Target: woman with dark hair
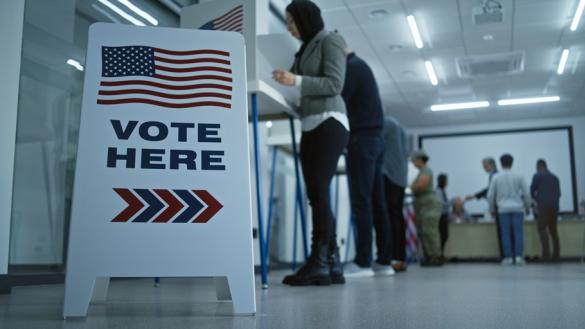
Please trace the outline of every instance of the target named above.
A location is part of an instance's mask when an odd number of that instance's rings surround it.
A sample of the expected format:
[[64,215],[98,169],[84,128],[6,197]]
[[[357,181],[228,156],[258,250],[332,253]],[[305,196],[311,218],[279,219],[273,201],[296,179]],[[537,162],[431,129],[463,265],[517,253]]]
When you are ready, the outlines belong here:
[[411,158],[411,162],[419,171],[418,175],[410,187],[415,197],[414,205],[415,211],[415,218],[417,226],[418,234],[420,238],[425,259],[421,263],[422,266],[442,266],[439,232],[438,228],[442,210],[442,203],[436,194],[433,190],[433,175],[432,171],[427,165],[429,158],[423,150],[413,151]]
[[273,72],[273,78],[283,85],[300,88],[301,100],[297,111],[301,120],[302,135],[300,146],[300,156],[307,193],[312,210],[312,222],[313,226],[311,250],[311,254],[305,265],[294,274],[285,277],[283,283],[291,285],[328,285],[332,283],[344,283],[343,271],[340,263],[336,235],[335,219],[332,212],[329,197],[329,187],[336,170],[338,161],[348,142],[349,125],[344,102],[340,95],[344,84],[346,64],[345,43],[339,35],[325,31],[320,9],[312,2],[307,0],[294,0],[286,7],[286,14],[288,30],[295,37],[303,42],[297,53],[291,71],[278,69]]

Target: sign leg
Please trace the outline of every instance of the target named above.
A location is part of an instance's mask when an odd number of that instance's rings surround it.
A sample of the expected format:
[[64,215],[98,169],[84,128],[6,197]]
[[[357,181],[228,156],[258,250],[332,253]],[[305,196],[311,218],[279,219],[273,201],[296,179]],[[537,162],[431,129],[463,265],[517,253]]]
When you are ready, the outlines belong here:
[[74,273],[69,273],[66,279],[63,318],[72,317],[83,317],[87,315],[88,308],[92,294],[96,278],[95,277],[78,275]]
[[226,278],[229,284],[229,289],[233,303],[234,313],[237,315],[254,315],[256,312],[256,308],[254,284],[254,276],[252,271],[249,271],[249,274],[239,273],[236,275],[231,275]]
[[110,281],[110,277],[98,277],[95,282],[92,299],[91,300],[92,303],[101,302],[105,302],[107,298],[107,294],[109,286]]
[[232,298],[228,283],[227,277],[214,277],[214,282],[216,290],[216,295],[218,300],[221,301],[227,301],[232,300]]

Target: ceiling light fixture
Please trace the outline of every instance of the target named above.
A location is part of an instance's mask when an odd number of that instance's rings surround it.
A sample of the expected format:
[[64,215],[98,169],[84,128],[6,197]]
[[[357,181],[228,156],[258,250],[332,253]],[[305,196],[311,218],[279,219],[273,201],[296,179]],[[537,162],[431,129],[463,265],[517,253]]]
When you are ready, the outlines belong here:
[[433,66],[431,61],[425,61],[425,65],[429,79],[430,79],[432,85],[434,86],[438,85],[438,80]]
[[416,47],[420,49],[421,48],[423,48],[423,44],[416,21],[413,15],[410,15],[406,17],[411,31],[412,36],[415,42]]
[[84,67],[77,61],[73,59],[68,59],[66,63],[71,66],[75,68],[80,71],[84,71]]
[[376,9],[369,12],[369,16],[372,18],[379,19],[387,16],[388,15],[388,11],[384,9]]
[[569,49],[564,49],[562,52],[561,58],[557,69],[557,74],[562,75],[564,72],[569,54]]
[[156,19],[148,13],[138,7],[129,1],[127,0],[117,0],[121,3],[138,15],[142,17],[153,25],[156,26],[158,25],[158,20]]
[[480,101],[476,102],[455,103],[447,104],[440,104],[432,105],[431,107],[431,111],[443,111],[456,110],[469,109],[482,108],[489,107],[490,103],[487,101]]
[[579,4],[578,5],[570,27],[571,32],[572,31],[576,31],[578,27],[581,17],[585,8],[585,0],[580,0]]
[[110,2],[111,1],[105,0],[97,0],[101,3],[122,17],[135,25],[140,26],[145,26],[145,24],[141,21],[137,19],[120,8]]
[[393,52],[395,52],[399,51],[403,49],[403,46],[398,44],[392,44],[388,46],[389,50]]
[[555,102],[560,101],[560,97],[558,96],[549,96],[547,97],[537,97],[529,98],[513,99],[499,100],[498,103],[499,106],[517,105],[528,104],[542,103],[549,102]]

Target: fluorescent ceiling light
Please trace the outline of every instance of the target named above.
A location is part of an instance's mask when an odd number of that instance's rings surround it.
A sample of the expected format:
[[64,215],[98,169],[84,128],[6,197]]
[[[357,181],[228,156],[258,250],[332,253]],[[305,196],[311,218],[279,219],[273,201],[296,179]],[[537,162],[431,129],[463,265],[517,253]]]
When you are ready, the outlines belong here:
[[78,70],[81,71],[85,70],[84,69],[84,67],[77,61],[73,59],[68,59],[66,63],[72,66]]
[[537,97],[529,98],[513,99],[499,100],[498,103],[499,106],[517,105],[526,104],[542,103],[549,102],[555,102],[560,101],[560,97],[558,96],[550,96],[548,97]]
[[158,20],[156,19],[148,13],[138,7],[129,1],[127,0],[117,0],[121,3],[137,14],[142,17],[153,25],[156,26],[158,25]]
[[416,21],[413,15],[410,15],[406,17],[414,40],[417,48],[423,48],[423,43],[417,26]]
[[441,111],[456,110],[469,109],[489,107],[490,103],[487,101],[479,101],[477,102],[454,103],[448,104],[440,104],[432,105],[431,107],[431,111]]
[[145,26],[145,24],[131,15],[127,13],[118,7],[107,0],[97,0],[101,3],[122,17],[135,25],[140,26]]
[[564,72],[567,61],[569,54],[569,49],[564,49],[562,53],[560,61],[558,66],[557,73],[561,76]]
[[432,85],[434,86],[438,85],[438,80],[433,66],[431,61],[425,61],[425,65],[427,72],[428,75]]
[[582,15],[585,8],[585,0],[580,0],[579,4],[578,5],[570,27],[571,32],[572,31],[576,31],[576,30],[578,26]]

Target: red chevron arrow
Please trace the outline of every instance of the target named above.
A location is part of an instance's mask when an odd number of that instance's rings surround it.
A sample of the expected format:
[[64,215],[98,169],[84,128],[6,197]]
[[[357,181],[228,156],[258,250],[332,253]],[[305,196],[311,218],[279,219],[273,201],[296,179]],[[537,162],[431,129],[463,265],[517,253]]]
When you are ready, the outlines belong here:
[[161,189],[155,189],[154,192],[168,204],[168,207],[160,214],[154,219],[153,223],[166,223],[178,213],[184,206],[169,190]]
[[145,206],[129,189],[115,188],[114,187],[114,191],[123,199],[127,202],[128,206],[113,219],[112,222],[126,222]]
[[207,204],[207,208],[198,216],[196,218],[192,223],[205,223],[209,221],[223,206],[223,205],[216,200],[208,191],[204,190],[192,190],[203,202]]

